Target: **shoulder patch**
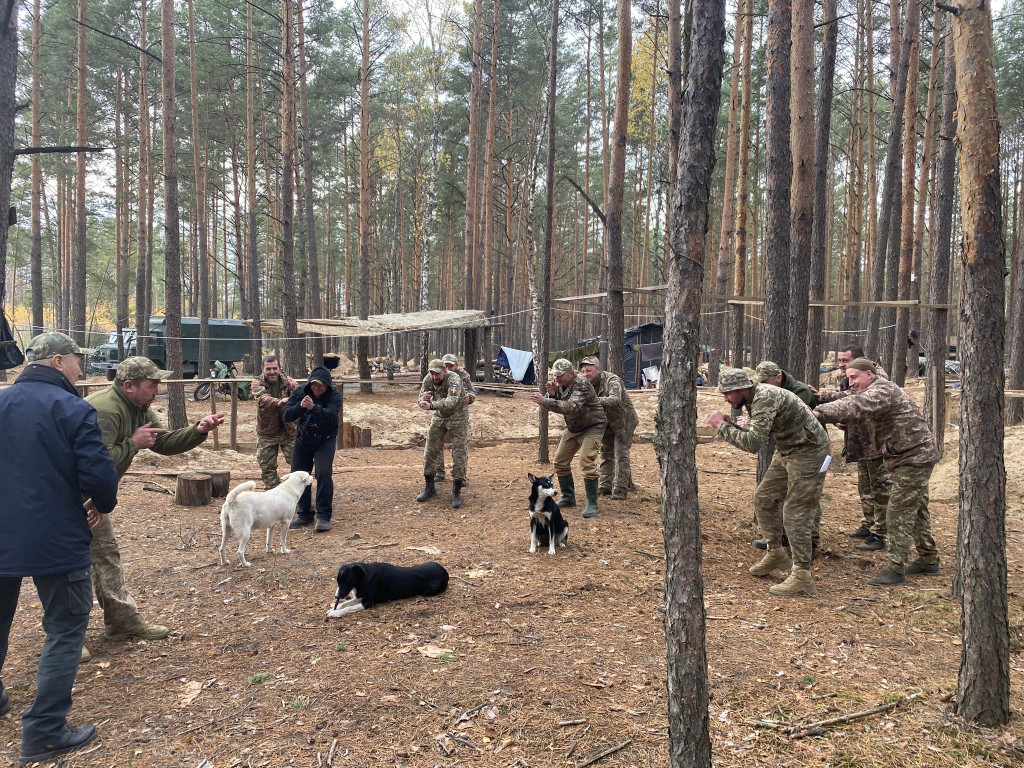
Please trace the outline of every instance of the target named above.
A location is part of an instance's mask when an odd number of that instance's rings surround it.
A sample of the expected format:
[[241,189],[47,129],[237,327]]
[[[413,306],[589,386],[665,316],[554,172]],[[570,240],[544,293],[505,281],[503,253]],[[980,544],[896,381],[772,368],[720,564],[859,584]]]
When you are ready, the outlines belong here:
[[454,395],[458,394],[459,390],[459,386],[457,385],[454,385],[450,386],[449,391],[450,395]]

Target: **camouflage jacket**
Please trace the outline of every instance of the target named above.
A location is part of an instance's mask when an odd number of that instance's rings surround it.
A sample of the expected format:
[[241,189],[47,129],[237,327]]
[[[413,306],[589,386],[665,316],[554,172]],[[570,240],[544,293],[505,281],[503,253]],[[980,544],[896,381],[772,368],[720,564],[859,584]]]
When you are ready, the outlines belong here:
[[639,421],[635,408],[623,382],[620,377],[607,371],[602,371],[593,383],[598,401],[604,409],[608,423],[608,427],[617,433],[632,434],[638,425]]
[[554,396],[546,396],[542,406],[554,412],[562,414],[565,420],[567,430],[572,434],[581,433],[597,426],[605,427],[608,422],[605,410],[600,403],[594,388],[587,379],[577,372],[572,383],[566,387],[557,387]]
[[476,399],[476,395],[471,376],[465,368],[461,366],[457,366],[455,370],[459,375],[462,380],[465,392],[464,397],[466,400],[466,405],[470,405],[474,403]]
[[[876,446],[870,423],[861,421],[853,421],[845,424],[843,457],[850,463],[873,460],[881,458],[881,453]],[[829,393],[819,393],[818,402],[823,403],[833,402],[855,393],[849,388],[849,379],[841,373],[837,380],[839,391]],[[886,372],[876,364],[878,375],[884,378],[888,378]],[[811,408],[817,407],[812,403]]]
[[940,459],[932,433],[916,404],[899,386],[882,377],[877,377],[864,392],[850,394],[833,402],[816,406],[814,414],[825,423],[867,422],[873,437],[875,449],[880,452],[887,469],[892,470],[900,466],[932,466]]
[[466,405],[462,401],[465,395],[465,388],[462,377],[456,371],[448,371],[439,384],[435,385],[429,373],[424,378],[419,392],[418,401],[422,399],[426,391],[431,393],[430,409],[436,418],[447,420],[469,417]]
[[830,442],[827,433],[809,409],[793,392],[765,384],[755,384],[750,405],[750,416],[747,425],[741,428],[730,422],[724,422],[718,429],[718,436],[736,447],[748,452],[757,453],[770,437],[775,438],[779,454],[786,455],[800,451],[810,450],[816,452],[827,451]]
[[258,436],[277,436],[283,431],[287,433],[288,437],[294,439],[296,432],[296,422],[284,423],[282,417],[283,411],[294,388],[282,373],[276,385],[271,385],[262,374],[254,380],[252,390],[257,399],[257,421],[256,430]]
[[[124,477],[139,449],[131,437],[138,428],[148,423],[153,427],[163,428],[163,424],[153,408],[142,408],[129,399],[115,382],[85,399],[96,409],[98,421],[104,442],[115,463],[119,477]],[[206,441],[207,435],[198,433],[196,424],[160,435],[150,450],[163,455],[173,455],[183,453]]]

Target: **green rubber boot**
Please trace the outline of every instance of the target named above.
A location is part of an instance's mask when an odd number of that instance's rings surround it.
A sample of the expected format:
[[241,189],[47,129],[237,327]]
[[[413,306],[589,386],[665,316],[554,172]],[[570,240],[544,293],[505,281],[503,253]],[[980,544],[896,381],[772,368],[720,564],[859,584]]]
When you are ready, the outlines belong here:
[[560,508],[575,507],[576,505],[575,489],[573,476],[571,475],[559,476],[558,480],[562,496],[555,502]]
[[598,478],[588,478],[583,482],[585,482],[586,497],[587,501],[585,506],[581,513],[582,518],[589,518],[595,516],[598,512]]

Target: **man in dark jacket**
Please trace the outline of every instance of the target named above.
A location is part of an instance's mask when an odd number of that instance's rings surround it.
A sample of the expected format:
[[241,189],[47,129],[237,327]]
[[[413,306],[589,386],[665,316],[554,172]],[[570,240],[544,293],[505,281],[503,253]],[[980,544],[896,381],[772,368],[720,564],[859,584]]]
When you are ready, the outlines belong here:
[[[315,532],[330,531],[333,508],[333,466],[343,393],[333,385],[329,369],[319,365],[311,372],[306,384],[298,387],[292,393],[283,414],[284,423],[297,422],[297,429],[291,471],[305,471],[314,473],[317,488],[316,495]],[[307,486],[299,500],[296,518],[290,523],[290,528],[300,528],[314,524],[311,488]]]
[[[97,736],[93,724],[71,728],[66,721],[93,600],[90,579],[90,529],[115,508],[118,480],[116,468],[104,445],[94,409],[81,399],[73,384],[80,376],[85,351],[63,333],[47,333],[33,338],[25,352],[30,363],[12,386],[0,392],[0,481],[5,497],[0,509],[0,670],[7,656],[8,642],[23,578],[32,576],[43,608],[43,626],[47,635],[36,669],[36,700],[23,712],[20,764],[47,760],[85,746]],[[10,696],[0,682],[0,715],[10,709]]]

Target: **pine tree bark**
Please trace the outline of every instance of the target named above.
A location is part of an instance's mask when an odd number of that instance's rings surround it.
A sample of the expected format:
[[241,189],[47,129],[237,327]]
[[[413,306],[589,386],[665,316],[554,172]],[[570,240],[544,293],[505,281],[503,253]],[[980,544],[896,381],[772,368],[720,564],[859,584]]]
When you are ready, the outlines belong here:
[[[369,109],[370,67],[370,19],[369,0],[362,0],[362,26],[360,88],[360,154],[358,240],[359,262],[359,317],[366,320],[369,315],[370,298],[369,251],[370,223],[370,118]],[[361,394],[371,394],[369,355],[369,337],[359,337],[357,343],[357,355]]]
[[[44,315],[43,296],[41,230],[41,205],[42,183],[41,158],[37,155],[31,155],[31,260],[32,332],[33,337],[43,332]],[[34,0],[33,5],[31,108],[32,130],[32,145],[39,148],[42,142],[41,131],[41,76],[40,63],[41,41],[41,0]],[[0,293],[0,307],[4,298]]]
[[18,17],[19,5],[13,2],[7,2],[6,17],[0,16],[0,211],[4,212],[0,223],[0,315],[2,315],[6,294],[8,228],[7,223],[7,212],[10,207],[15,145],[15,118],[17,109],[15,89],[18,57]]
[[246,9],[246,250],[248,291],[250,313],[253,323],[250,351],[253,365],[262,369],[262,342],[260,280],[259,257],[257,239],[256,136],[255,125],[255,84],[254,79],[252,5],[247,3]]
[[623,208],[632,52],[631,19],[631,3],[627,0],[618,0],[618,55],[616,73],[616,85],[609,180],[605,207],[608,244],[608,278],[606,308],[608,327],[606,339],[608,346],[608,370],[620,376],[624,374],[624,355],[623,351],[624,329],[623,278]]
[[[150,138],[148,72],[148,56],[140,51],[139,68],[139,150],[137,232],[137,258],[135,296],[136,351],[139,356],[146,356],[148,349],[149,305],[148,300],[151,277],[151,262],[148,257],[151,234],[148,215],[150,191]],[[139,47],[146,51],[148,44],[148,0],[140,0],[140,28]]]
[[[810,265],[809,298],[820,301],[825,298],[828,253],[827,242],[829,206],[827,200],[829,193],[828,177],[829,151],[838,31],[838,20],[836,16],[836,0],[823,0],[823,37],[819,76],[817,112],[815,126],[814,194]],[[806,365],[803,380],[817,387],[819,380],[819,370],[823,357],[823,343],[821,329],[826,328],[824,307],[811,307],[808,311],[808,323],[806,337]]]
[[[948,303],[949,297],[953,205],[955,190],[956,146],[956,67],[950,22],[947,18],[947,31],[944,49],[944,76],[940,146],[936,168],[936,200],[933,210],[932,232],[934,245],[929,266],[928,303],[935,305]],[[947,332],[949,313],[947,309],[933,308],[928,310],[928,323],[925,334],[926,354],[926,379],[924,413],[932,429],[939,451],[943,450],[946,421],[944,390],[945,386],[945,362],[947,355]]]
[[[537,329],[539,356],[542,367],[537,370],[537,379],[542,392],[547,381],[548,360],[551,343],[551,272],[553,259],[554,241],[556,184],[555,171],[556,121],[559,11],[559,0],[552,0],[551,9],[546,113],[545,200],[545,228],[539,285],[537,287],[538,303],[537,312],[538,318]],[[539,408],[538,412],[540,439],[538,445],[538,462],[548,461],[548,440],[549,414],[546,408]]]
[[[71,295],[71,336],[82,346],[87,346],[86,342],[87,236],[86,169],[87,152],[79,152],[76,156],[76,168],[75,251]],[[78,0],[77,11],[79,24],[77,35],[76,139],[78,146],[87,146],[87,83],[86,0]]]
[[295,239],[294,228],[296,129],[294,26],[293,0],[282,0],[282,42],[281,199],[280,204],[281,240],[282,309],[285,367],[290,371],[305,371],[304,346],[299,338],[297,329],[298,303],[295,277],[296,269],[294,250]]
[[790,135],[792,159],[789,315],[787,366],[795,377],[815,383],[816,378],[810,378],[806,357],[806,346],[814,205],[814,163],[815,141],[814,92],[814,0],[793,0],[792,9],[791,90],[791,131]]
[[191,111],[195,195],[196,203],[196,238],[198,242],[199,274],[199,306],[200,328],[198,374],[200,378],[205,377],[210,369],[209,324],[211,311],[210,288],[210,271],[207,234],[207,212],[205,173],[205,165],[203,157],[199,123],[197,61],[195,38],[194,4],[192,0],[187,0]]
[[[303,0],[297,0],[297,10],[299,53],[299,82],[303,172],[304,192],[304,213],[306,233],[309,277],[307,315],[318,319],[323,315],[318,246],[314,202],[313,167],[313,150],[311,140],[311,129],[308,104],[307,69],[304,11]],[[311,352],[315,364],[319,364],[323,359],[324,349],[324,340],[320,334],[313,334],[311,338]]]
[[696,459],[696,384],[701,298],[705,263],[708,259],[708,204],[715,159],[714,142],[724,64],[725,6],[723,0],[693,0],[693,43],[686,81],[677,174],[672,181],[671,199],[672,247],[668,255],[668,289],[665,294],[665,333],[661,391],[657,416],[656,442],[662,474],[662,513],[666,558],[665,590],[669,733],[669,767],[674,768],[711,768],[705,607]]
[[[467,174],[464,241],[465,247],[465,308],[474,308],[479,301],[476,292],[478,263],[480,255],[478,233],[480,226],[479,162],[480,124],[482,117],[482,73],[481,50],[483,34],[483,0],[474,0],[474,24],[471,62],[470,101],[467,152]],[[477,355],[477,337],[475,328],[467,328],[464,332],[464,356],[466,369],[475,374]]]
[[957,554],[962,614],[961,657],[955,709],[965,719],[990,727],[1006,724],[1010,717],[1009,637],[1007,611],[1007,586],[1003,404],[1004,280],[1005,246],[1003,241],[999,163],[999,132],[991,15],[985,0],[963,0],[952,26],[957,65],[958,127],[963,253],[959,344],[963,363],[960,448],[960,511]]
[[[173,0],[162,0],[161,8],[162,62],[163,161],[164,183],[164,236],[166,348],[166,367],[179,379],[182,374],[181,316],[182,312],[182,278],[180,252],[178,169],[176,119],[177,115],[175,85],[175,50],[176,46],[174,4]],[[168,424],[170,429],[178,429],[187,426],[183,385],[168,385]]]
[[[485,146],[485,159],[483,179],[483,202],[484,208],[482,236],[480,241],[482,246],[483,278],[482,282],[484,294],[482,298],[487,317],[492,317],[495,313],[495,287],[493,249],[493,219],[494,205],[493,192],[496,124],[498,116],[497,105],[499,42],[500,0],[493,0],[491,59],[489,78],[489,99]],[[484,365],[484,381],[489,382],[493,381],[493,361],[495,357],[492,345],[492,330],[490,324],[483,329],[482,354]]]
[[[739,122],[740,128],[739,146],[737,202],[735,232],[734,276],[733,287],[735,295],[740,296],[746,294],[746,281],[749,193],[751,170],[749,161],[751,100],[751,61],[753,41],[753,0],[743,0],[742,13],[744,46],[742,60],[742,92]],[[731,307],[730,344],[730,366],[741,367],[744,350],[744,305],[736,304]]]

